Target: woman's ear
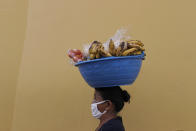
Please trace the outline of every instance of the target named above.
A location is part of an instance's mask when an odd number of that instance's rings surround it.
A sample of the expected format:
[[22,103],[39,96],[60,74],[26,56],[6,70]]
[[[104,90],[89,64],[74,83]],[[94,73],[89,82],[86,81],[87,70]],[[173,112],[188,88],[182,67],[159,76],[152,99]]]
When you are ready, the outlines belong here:
[[107,111],[112,109],[113,105],[113,104],[110,100],[106,102],[106,106],[105,110],[107,110]]

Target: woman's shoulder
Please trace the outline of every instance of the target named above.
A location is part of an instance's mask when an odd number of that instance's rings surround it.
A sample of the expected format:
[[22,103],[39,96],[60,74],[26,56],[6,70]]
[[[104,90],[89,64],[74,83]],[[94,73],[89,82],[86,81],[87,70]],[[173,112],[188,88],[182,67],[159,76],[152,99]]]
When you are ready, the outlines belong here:
[[125,131],[122,120],[122,117],[118,116],[118,117],[112,119],[107,122],[101,127],[99,131]]

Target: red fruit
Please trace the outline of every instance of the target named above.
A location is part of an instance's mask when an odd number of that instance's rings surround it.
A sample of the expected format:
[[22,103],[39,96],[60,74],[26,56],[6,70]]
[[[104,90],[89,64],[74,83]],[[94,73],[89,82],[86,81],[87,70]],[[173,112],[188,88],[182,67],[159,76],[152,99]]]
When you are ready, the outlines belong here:
[[72,58],[76,55],[72,52],[71,52],[67,55],[71,58]]
[[82,52],[78,55],[82,58],[83,58],[83,54]]
[[83,58],[83,54],[82,53],[80,54],[81,58]]
[[78,55],[82,54],[80,50],[76,49],[73,49],[73,52],[77,55]]
[[77,62],[82,61],[83,57],[83,55],[81,51],[77,49],[70,49],[68,52],[68,56],[73,59],[74,62]]
[[74,55],[73,60],[74,62],[78,62],[78,58],[75,56]]
[[69,50],[68,52],[68,56],[71,58],[73,58],[75,54],[73,50]]
[[82,57],[83,56],[79,55],[74,56],[78,58],[78,59],[82,59]]

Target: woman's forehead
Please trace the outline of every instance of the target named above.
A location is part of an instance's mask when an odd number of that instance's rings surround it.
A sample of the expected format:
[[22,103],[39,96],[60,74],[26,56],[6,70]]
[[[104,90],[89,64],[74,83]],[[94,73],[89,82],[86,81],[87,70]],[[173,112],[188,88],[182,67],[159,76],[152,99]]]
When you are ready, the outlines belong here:
[[99,92],[95,90],[94,95],[95,98],[98,99],[102,99],[100,100],[104,99],[102,98],[100,93]]
[[94,95],[95,96],[100,96],[100,93],[99,92],[95,90]]

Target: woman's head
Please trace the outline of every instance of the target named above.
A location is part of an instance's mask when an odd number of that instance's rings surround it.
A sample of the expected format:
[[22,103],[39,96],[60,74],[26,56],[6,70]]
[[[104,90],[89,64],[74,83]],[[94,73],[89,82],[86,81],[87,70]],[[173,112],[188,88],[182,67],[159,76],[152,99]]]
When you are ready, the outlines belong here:
[[94,98],[95,102],[98,102],[106,100],[107,101],[101,104],[97,105],[97,107],[101,113],[102,112],[105,110],[111,112],[116,113],[120,112],[123,108],[124,106],[124,102],[130,102],[130,97],[129,93],[125,90],[122,90],[119,86],[115,86],[115,87],[96,88],[95,89]]

